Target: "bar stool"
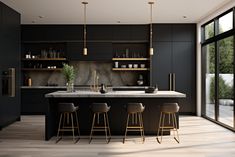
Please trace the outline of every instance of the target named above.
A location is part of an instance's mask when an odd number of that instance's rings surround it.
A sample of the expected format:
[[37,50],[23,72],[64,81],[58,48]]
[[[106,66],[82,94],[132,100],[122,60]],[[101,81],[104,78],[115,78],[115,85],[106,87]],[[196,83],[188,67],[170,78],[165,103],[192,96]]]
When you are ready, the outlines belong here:
[[[127,119],[125,133],[124,140],[123,138],[123,143],[125,143],[125,141],[127,134],[128,131],[140,131],[140,132],[142,139],[143,144],[145,140],[144,131],[143,119],[142,114],[145,108],[142,104],[143,103],[128,103],[127,106],[127,114],[128,112]],[[129,125],[130,117],[131,114],[132,125]],[[139,122],[139,127],[138,125]]]
[[[180,106],[179,108],[178,103],[163,103],[165,104],[161,105],[160,110],[161,111],[160,116],[159,125],[157,135],[157,140],[161,145],[163,133],[165,131],[169,131],[173,130],[174,135],[174,139],[179,143],[179,137],[177,127],[178,129],[176,117],[176,113],[178,113]],[[165,124],[165,115],[168,115],[168,124],[166,127]],[[161,131],[161,140],[159,140],[159,135]],[[175,133],[176,131],[177,137],[176,139]]]
[[[107,105],[107,103],[93,103],[91,107],[91,109],[93,113],[93,118],[91,130],[90,135],[90,139],[89,143],[91,143],[92,138],[94,130],[95,131],[105,131],[106,141],[108,144],[111,138],[111,134],[109,125],[109,121],[108,114],[107,114],[110,109],[110,106]],[[103,120],[104,124],[103,126],[99,124],[100,122],[100,114],[103,114]],[[97,119],[97,124],[95,123],[96,121]],[[108,131],[108,135],[107,133]]]
[[[77,110],[78,112],[78,106],[75,107],[73,103],[59,103],[58,106],[58,111],[60,114],[59,126],[58,127],[57,138],[56,143],[60,140],[62,139],[64,131],[71,131],[73,135],[73,140],[75,144],[80,138],[79,124],[78,119]],[[76,141],[75,139],[75,130],[79,131],[77,132],[79,137]],[[74,124],[74,117],[75,115],[76,127]],[[63,124],[61,128],[61,125],[62,120],[63,118]],[[62,134],[59,138],[60,132],[62,132]],[[66,121],[66,126],[65,124]],[[67,126],[70,125],[72,126]],[[71,123],[70,121],[71,119]]]

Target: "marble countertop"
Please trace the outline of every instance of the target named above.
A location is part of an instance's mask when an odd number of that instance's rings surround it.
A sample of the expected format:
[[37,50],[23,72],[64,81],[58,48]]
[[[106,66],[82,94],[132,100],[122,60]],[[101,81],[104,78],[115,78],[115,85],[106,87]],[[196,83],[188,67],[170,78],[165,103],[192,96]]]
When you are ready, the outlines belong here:
[[65,91],[58,91],[46,94],[45,97],[48,98],[90,98],[88,97],[95,98],[135,98],[185,98],[186,96],[186,94],[174,91],[158,91],[155,93],[146,93],[143,91],[111,91],[107,93],[103,94],[99,93],[101,92],[85,91],[77,91],[69,93]]
[[[66,86],[21,86],[21,89],[60,89],[58,88],[62,89],[66,89]],[[115,90],[116,89],[143,89],[143,90],[148,86],[112,86],[114,87],[109,87],[107,88],[111,88]],[[76,86],[73,88],[78,89],[89,89],[90,91],[90,86]]]

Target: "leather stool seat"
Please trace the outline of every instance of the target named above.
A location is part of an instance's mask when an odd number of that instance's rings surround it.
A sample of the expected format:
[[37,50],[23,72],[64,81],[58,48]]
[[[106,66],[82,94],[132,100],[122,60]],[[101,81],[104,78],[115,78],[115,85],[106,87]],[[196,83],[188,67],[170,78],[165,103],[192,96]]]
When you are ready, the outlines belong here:
[[59,103],[58,106],[58,112],[65,112],[63,113],[70,112],[74,112],[78,110],[79,109],[77,105],[75,108],[74,103]]
[[161,112],[171,113],[175,113],[179,111],[179,107],[178,103],[163,103],[165,104],[161,105],[161,110],[160,108]]
[[95,113],[104,113],[109,111],[110,110],[110,106],[107,105],[107,103],[93,103],[91,107],[91,110]]
[[130,113],[138,113],[143,112],[145,108],[142,103],[128,103],[127,108],[127,112]]

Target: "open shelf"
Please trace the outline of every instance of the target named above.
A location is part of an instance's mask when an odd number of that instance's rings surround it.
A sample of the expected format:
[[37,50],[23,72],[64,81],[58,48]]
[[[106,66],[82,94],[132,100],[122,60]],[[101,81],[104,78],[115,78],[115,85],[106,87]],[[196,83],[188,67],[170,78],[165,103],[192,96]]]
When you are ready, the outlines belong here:
[[64,58],[40,58],[28,59],[24,58],[20,60],[25,61],[65,61],[68,59]]
[[23,68],[20,70],[25,71],[60,71],[63,69],[61,68],[52,69],[44,68]]
[[146,61],[150,59],[148,58],[112,58],[112,60],[117,61]]
[[112,70],[117,71],[146,71],[150,69],[148,68],[112,68]]

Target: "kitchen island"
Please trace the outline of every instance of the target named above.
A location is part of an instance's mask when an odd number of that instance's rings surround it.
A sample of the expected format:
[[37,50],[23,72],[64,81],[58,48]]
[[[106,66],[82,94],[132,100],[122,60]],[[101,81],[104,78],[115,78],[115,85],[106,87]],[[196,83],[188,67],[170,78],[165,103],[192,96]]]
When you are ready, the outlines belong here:
[[45,97],[48,98],[48,109],[46,115],[45,138],[47,140],[56,135],[58,124],[58,119],[59,115],[57,111],[57,104],[61,102],[73,102],[76,106],[79,105],[79,116],[80,130],[82,135],[89,135],[91,126],[92,118],[92,113],[89,106],[94,102],[104,102],[111,106],[111,110],[109,112],[109,117],[111,133],[113,135],[124,135],[125,126],[126,122],[127,114],[125,110],[125,105],[130,102],[141,102],[145,106],[145,110],[143,113],[144,126],[145,130],[145,134],[150,135],[156,135],[156,131],[157,131],[160,113],[160,105],[167,102],[178,102],[178,100],[186,97],[185,94],[174,91],[158,91],[155,93],[146,93],[143,91],[109,91],[108,93],[102,94],[98,92],[88,91],[77,91],[70,93],[63,91],[58,91],[46,94]]

